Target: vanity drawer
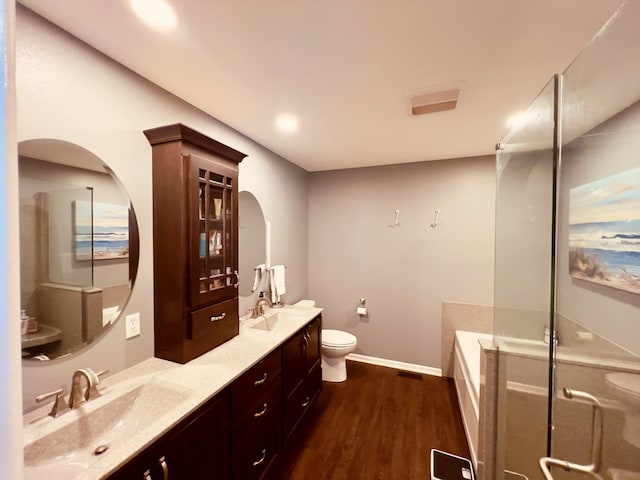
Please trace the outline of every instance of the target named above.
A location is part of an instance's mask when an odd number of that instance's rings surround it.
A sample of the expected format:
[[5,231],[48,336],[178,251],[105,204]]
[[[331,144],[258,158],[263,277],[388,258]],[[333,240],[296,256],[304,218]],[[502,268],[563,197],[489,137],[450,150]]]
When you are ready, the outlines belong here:
[[256,402],[256,398],[263,396],[269,389],[275,380],[280,386],[281,358],[280,350],[278,349],[268,355],[259,362],[235,381],[231,388],[232,420],[234,421],[247,410],[255,406]]
[[249,441],[256,436],[256,432],[264,431],[269,425],[279,424],[281,417],[281,382],[279,378],[272,382],[268,388],[263,394],[256,397],[249,407],[245,411],[240,413],[236,421],[232,423],[231,432],[231,451],[234,453],[243,449]]
[[212,348],[236,336],[239,332],[238,301],[237,298],[190,312],[187,333],[187,338],[197,342],[207,338],[207,344]]
[[285,400],[284,417],[284,431],[283,433],[285,442],[291,434],[312,403],[314,402],[322,387],[322,371],[319,363],[308,375],[302,383],[293,392],[289,398]]
[[260,431],[255,433],[251,440],[245,443],[241,451],[232,456],[231,467],[231,478],[234,480],[247,480],[260,479],[274,459],[279,451],[280,439],[280,429],[278,421],[273,421]]

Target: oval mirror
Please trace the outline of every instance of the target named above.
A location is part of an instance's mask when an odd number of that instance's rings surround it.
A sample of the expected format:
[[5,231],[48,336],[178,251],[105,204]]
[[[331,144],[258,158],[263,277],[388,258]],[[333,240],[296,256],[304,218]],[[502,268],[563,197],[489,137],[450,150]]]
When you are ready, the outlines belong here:
[[21,301],[22,314],[21,323],[22,359],[50,360],[69,355],[93,342],[116,322],[130,297],[138,266],[139,243],[137,222],[128,195],[111,170],[93,153],[75,144],[55,139],[35,139],[22,142],[18,145],[19,161]]
[[238,226],[239,232],[238,237],[239,245],[238,249],[239,253],[239,295],[247,296],[252,293],[254,287],[255,271],[256,266],[260,265],[265,263],[266,255],[266,229],[264,216],[261,208],[257,200],[254,195],[247,191],[240,191],[238,198]]

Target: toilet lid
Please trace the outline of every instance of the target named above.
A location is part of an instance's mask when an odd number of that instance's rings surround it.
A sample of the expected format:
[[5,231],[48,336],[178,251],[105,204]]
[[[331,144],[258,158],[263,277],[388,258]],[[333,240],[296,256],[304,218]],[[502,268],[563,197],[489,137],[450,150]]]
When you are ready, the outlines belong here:
[[622,393],[630,397],[636,401],[640,401],[640,375],[636,374],[622,373],[610,373],[605,376],[605,381],[611,386],[617,389]]
[[357,340],[355,336],[347,332],[339,330],[327,329],[322,329],[322,344],[326,346],[343,346],[355,344]]

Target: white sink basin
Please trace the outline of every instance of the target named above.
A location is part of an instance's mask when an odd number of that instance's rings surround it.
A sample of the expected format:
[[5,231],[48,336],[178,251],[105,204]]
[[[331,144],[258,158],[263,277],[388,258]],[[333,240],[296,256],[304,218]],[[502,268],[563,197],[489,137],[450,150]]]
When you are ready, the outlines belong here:
[[287,329],[290,329],[291,322],[298,320],[300,316],[294,314],[282,312],[282,313],[280,312],[261,318],[248,328],[265,331],[275,332]]
[[[154,381],[121,392],[109,392],[84,404],[76,410],[66,412],[56,419],[50,419],[52,428],[58,421],[61,426],[24,447],[25,479],[35,479],[39,480],[69,478],[75,473],[87,468],[109,454],[109,448],[114,445],[121,445],[187,398],[191,391],[179,386]],[[102,454],[96,454],[96,449],[102,446],[108,447]]]

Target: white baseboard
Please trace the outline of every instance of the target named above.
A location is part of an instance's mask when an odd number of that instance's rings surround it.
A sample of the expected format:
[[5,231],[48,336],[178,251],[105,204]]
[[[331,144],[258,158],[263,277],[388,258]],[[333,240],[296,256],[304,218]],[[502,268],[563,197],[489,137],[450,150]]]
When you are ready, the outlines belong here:
[[347,359],[353,361],[392,368],[407,371],[442,377],[442,369],[415,364],[402,362],[352,353],[346,356]]

